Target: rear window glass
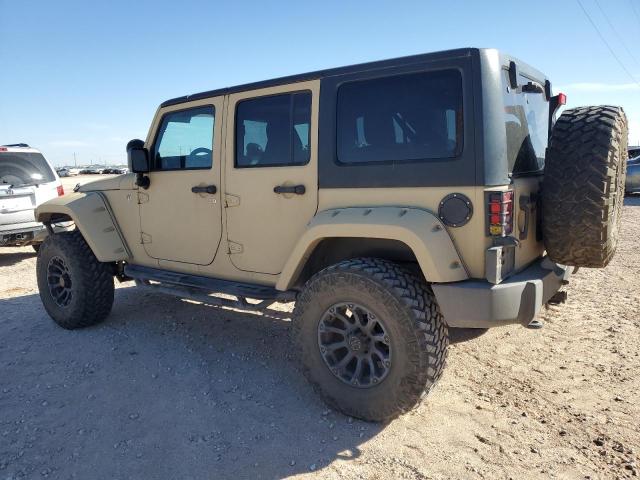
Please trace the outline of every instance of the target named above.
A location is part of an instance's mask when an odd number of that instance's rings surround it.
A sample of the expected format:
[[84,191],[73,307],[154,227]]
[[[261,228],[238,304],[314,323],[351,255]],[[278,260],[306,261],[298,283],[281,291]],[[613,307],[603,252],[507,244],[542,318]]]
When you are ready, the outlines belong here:
[[450,158],[456,157],[462,151],[462,77],[458,70],[443,70],[375,79],[344,84],[338,89],[337,112],[337,140],[338,162],[343,163],[367,163]]
[[54,174],[42,154],[33,152],[0,152],[0,184],[15,186],[33,185],[51,182],[55,180]]
[[544,169],[545,153],[548,144],[549,104],[545,97],[544,93],[522,93],[521,86],[531,82],[529,78],[519,75],[518,82],[519,87],[515,89],[510,88],[509,84],[508,71],[504,70],[502,78],[505,123],[507,142],[507,149],[509,172],[515,175],[536,172]]

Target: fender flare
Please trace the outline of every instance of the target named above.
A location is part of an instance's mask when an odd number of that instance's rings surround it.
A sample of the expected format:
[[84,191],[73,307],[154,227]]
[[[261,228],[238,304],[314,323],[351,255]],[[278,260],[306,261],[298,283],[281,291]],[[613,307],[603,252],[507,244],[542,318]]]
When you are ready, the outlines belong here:
[[280,275],[276,287],[279,290],[291,289],[317,245],[323,240],[329,238],[351,237],[388,239],[401,241],[412,250],[427,281],[432,282],[453,282],[469,279],[469,274],[445,226],[438,217],[428,210],[410,207],[355,207],[331,209],[320,212],[308,223],[307,228],[295,246]]
[[98,260],[102,262],[112,262],[124,260],[131,258],[131,253],[123,237],[107,200],[100,192],[74,192],[46,202],[37,207],[35,214],[37,221],[45,223],[55,222],[61,216],[69,217],[75,224]]

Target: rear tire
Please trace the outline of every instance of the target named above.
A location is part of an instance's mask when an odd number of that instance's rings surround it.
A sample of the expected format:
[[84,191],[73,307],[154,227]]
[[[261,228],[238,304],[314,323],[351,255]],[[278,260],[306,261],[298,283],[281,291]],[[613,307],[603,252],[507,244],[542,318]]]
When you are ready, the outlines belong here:
[[114,283],[111,265],[98,261],[78,230],[48,236],[41,245],[37,260],[37,278],[40,296],[46,311],[57,324],[66,329],[73,329],[91,326],[102,322],[110,313],[114,298]]
[[592,106],[566,110],[557,121],[553,129],[546,161],[542,191],[543,236],[548,255],[554,262],[570,266],[602,268],[606,266],[614,255],[618,241],[624,195],[627,151],[627,120],[622,108],[610,106]]
[[[387,421],[416,407],[423,396],[431,390],[440,378],[445,366],[449,341],[447,327],[440,313],[432,291],[422,279],[398,265],[385,260],[370,258],[359,258],[342,262],[319,272],[308,281],[296,303],[293,322],[293,338],[298,349],[305,376],[329,405],[345,414],[369,421]],[[336,333],[336,344],[347,343],[340,351],[323,343],[325,330],[338,331],[343,323],[350,332],[346,334]],[[332,318],[332,308],[335,315],[343,317],[353,311],[348,323],[338,319],[336,324],[327,324],[327,318]],[[338,366],[349,354],[361,356],[343,366]],[[368,324],[373,331],[369,341],[363,333]],[[379,356],[373,349],[385,351]],[[364,362],[367,352],[371,360]]]

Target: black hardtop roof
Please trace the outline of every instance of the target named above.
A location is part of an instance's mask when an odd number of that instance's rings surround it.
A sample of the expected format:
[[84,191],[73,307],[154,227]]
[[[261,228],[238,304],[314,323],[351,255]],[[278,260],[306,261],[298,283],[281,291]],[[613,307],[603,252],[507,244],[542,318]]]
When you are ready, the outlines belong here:
[[173,98],[162,103],[161,107],[169,106],[202,99],[256,89],[263,88],[339,75],[365,71],[397,67],[449,58],[467,57],[478,53],[480,49],[476,48],[462,48],[402,57],[322,70],[294,75],[229,87]]

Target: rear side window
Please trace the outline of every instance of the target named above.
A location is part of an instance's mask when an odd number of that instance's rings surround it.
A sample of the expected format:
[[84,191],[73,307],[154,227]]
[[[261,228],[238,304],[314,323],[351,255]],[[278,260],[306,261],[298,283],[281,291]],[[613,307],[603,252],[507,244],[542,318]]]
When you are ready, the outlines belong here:
[[211,168],[213,159],[213,137],[215,117],[215,111],[213,105],[168,113],[163,118],[157,139],[154,146],[154,170],[205,169]]
[[338,88],[337,111],[337,140],[338,162],[347,164],[360,163],[389,162],[431,159],[454,158],[461,152],[463,143],[462,78],[459,71],[451,69],[434,72],[427,72],[347,83]]
[[0,185],[10,185],[14,187],[21,186],[42,184],[55,181],[55,176],[42,154],[33,152],[0,152]]
[[262,97],[239,102],[236,111],[236,151],[235,166],[239,168],[302,165],[308,163],[310,155],[311,92],[294,93]]

